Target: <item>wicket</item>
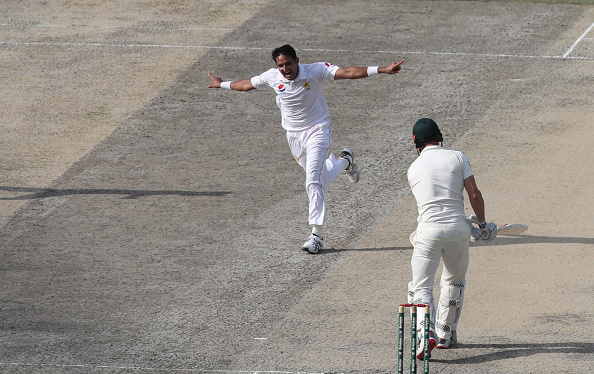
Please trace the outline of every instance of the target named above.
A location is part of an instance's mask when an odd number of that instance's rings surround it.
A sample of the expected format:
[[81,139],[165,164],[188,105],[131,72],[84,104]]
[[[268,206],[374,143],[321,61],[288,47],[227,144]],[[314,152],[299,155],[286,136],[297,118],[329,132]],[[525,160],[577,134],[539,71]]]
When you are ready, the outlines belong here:
[[424,338],[423,342],[424,346],[423,367],[423,374],[429,374],[429,337],[430,315],[430,306],[423,304],[400,304],[399,309],[399,325],[398,348],[398,374],[403,374],[404,354],[404,310],[407,306],[411,308],[411,355],[410,374],[417,374],[416,350],[417,330],[417,308],[425,308],[424,325]]

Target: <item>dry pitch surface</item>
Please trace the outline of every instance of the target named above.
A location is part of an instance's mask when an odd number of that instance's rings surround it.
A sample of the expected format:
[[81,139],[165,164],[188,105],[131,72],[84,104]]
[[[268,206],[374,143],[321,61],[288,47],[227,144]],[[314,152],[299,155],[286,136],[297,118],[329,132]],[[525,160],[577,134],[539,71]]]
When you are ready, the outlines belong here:
[[[0,123],[0,214],[3,219],[0,228],[0,372],[32,373],[217,372],[393,372],[396,365],[396,309],[405,298],[411,250],[407,235],[414,229],[416,213],[405,179],[406,168],[414,158],[409,129],[417,118],[428,115],[442,125],[447,146],[464,150],[469,156],[487,203],[488,218],[500,223],[516,222],[530,225],[526,236],[499,238],[492,244],[473,247],[458,348],[435,352],[431,370],[436,373],[518,373],[589,372],[594,362],[592,295],[593,234],[591,126],[594,122],[594,12],[591,7],[504,3],[388,1],[304,2],[237,1],[129,1],[3,2],[0,18],[0,51],[3,113]],[[294,44],[303,62],[330,61],[340,66],[379,65],[406,58],[402,75],[328,84],[326,90],[334,128],[334,153],[346,144],[356,151],[364,179],[355,186],[338,179],[329,191],[328,250],[317,256],[308,256],[298,249],[308,233],[302,173],[290,157],[271,92],[240,94],[206,89],[208,70],[227,79],[248,78],[271,67],[270,48],[286,43]]]

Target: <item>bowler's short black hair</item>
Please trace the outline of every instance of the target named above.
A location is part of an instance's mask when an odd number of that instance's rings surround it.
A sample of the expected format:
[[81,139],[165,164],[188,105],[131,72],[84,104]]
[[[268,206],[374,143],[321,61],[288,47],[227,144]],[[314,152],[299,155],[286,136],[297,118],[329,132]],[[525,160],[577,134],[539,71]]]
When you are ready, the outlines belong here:
[[272,51],[272,57],[275,62],[276,62],[277,57],[282,54],[288,57],[290,57],[294,60],[297,60],[297,57],[295,49],[290,45],[287,44],[280,47],[276,48]]

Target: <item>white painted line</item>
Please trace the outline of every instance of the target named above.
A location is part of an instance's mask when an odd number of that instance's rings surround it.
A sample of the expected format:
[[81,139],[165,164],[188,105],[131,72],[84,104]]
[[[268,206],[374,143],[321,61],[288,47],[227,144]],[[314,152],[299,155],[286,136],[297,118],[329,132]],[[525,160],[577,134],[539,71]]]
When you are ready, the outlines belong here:
[[[374,51],[354,50],[342,50],[320,49],[300,49],[304,51],[325,52],[334,52],[357,53],[379,53],[402,54],[434,55],[466,56],[489,57],[516,58],[539,59],[560,59],[564,58],[563,56],[545,55],[544,56],[530,55],[497,54],[462,52],[438,52],[416,51],[396,51],[378,50]],[[575,57],[575,59],[581,59],[594,60],[594,57]]]
[[101,365],[79,364],[65,364],[23,363],[10,363],[0,362],[0,366],[24,367],[67,368],[105,369],[153,372],[176,372],[199,373],[212,373],[235,374],[257,374],[261,373],[274,374],[325,374],[320,372],[298,372],[270,370],[230,370],[208,369],[176,368],[165,368],[149,367],[135,366]]
[[[234,50],[267,50],[270,48],[256,47],[223,46],[201,45],[186,45],[164,44],[119,44],[97,43],[56,42],[28,42],[6,41],[0,41],[0,45],[17,46],[49,46],[72,47],[94,47],[117,48],[172,48]],[[594,57],[572,57],[548,55],[523,55],[478,53],[462,52],[442,52],[420,51],[401,51],[379,50],[358,50],[336,49],[320,49],[304,48],[300,51],[334,53],[381,53],[401,55],[411,54],[416,55],[458,56],[470,56],[483,57],[506,58],[541,59],[564,59],[587,60],[594,60]]]
[[[50,46],[73,47],[97,47],[120,48],[177,48],[200,49],[247,49],[242,47],[219,47],[204,45],[180,45],[158,44],[119,44],[97,43],[86,43],[64,42],[0,42],[0,45],[27,46]],[[263,48],[249,48],[254,50],[265,49]]]
[[[135,25],[128,26],[106,25],[95,26],[89,25],[74,25],[48,24],[39,24],[35,27],[56,28],[64,28],[69,27],[73,28],[80,27],[110,28],[135,29],[167,29],[187,31],[188,30],[192,31],[196,30],[217,31],[232,31],[228,28],[206,27],[179,27],[163,25],[157,25],[153,27],[145,26],[133,26]],[[11,24],[5,23],[0,23],[0,26],[11,26]]]
[[233,29],[225,28],[220,28],[202,27],[183,27],[179,28],[173,28],[176,30],[192,30],[190,31],[197,30],[218,31],[230,31]]
[[[110,28],[133,29],[161,29],[184,30],[197,30],[220,31],[231,31],[231,29],[227,28],[201,27],[176,27],[172,26],[170,27],[166,25],[160,25],[152,27],[144,26],[145,27],[135,26],[125,26],[105,25],[100,26],[95,26],[102,28]],[[80,27],[86,27],[88,26],[82,25],[77,25]]]
[[563,56],[563,58],[567,58],[569,55],[573,50],[588,33],[589,33],[592,28],[594,28],[594,23],[592,23],[588,29],[579,37],[569,49]]

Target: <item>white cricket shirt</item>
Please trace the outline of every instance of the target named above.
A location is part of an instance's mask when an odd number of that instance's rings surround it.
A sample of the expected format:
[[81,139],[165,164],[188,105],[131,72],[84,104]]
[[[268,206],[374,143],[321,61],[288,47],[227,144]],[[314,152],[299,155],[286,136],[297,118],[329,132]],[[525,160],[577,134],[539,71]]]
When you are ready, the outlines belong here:
[[334,74],[340,68],[329,63],[319,62],[310,64],[299,64],[299,71],[297,77],[293,80],[288,80],[279,72],[277,68],[273,68],[257,76],[251,78],[252,85],[258,89],[273,88],[276,94],[276,102],[281,111],[283,128],[289,131],[300,131],[308,129],[315,125],[327,121],[329,111],[323,93],[323,81],[334,80]]
[[464,203],[464,179],[474,175],[468,159],[463,152],[445,149],[437,145],[425,147],[418,158],[411,164],[407,173],[409,184],[416,199],[419,213],[418,222],[432,222],[448,224],[453,223],[458,223],[465,220]]

